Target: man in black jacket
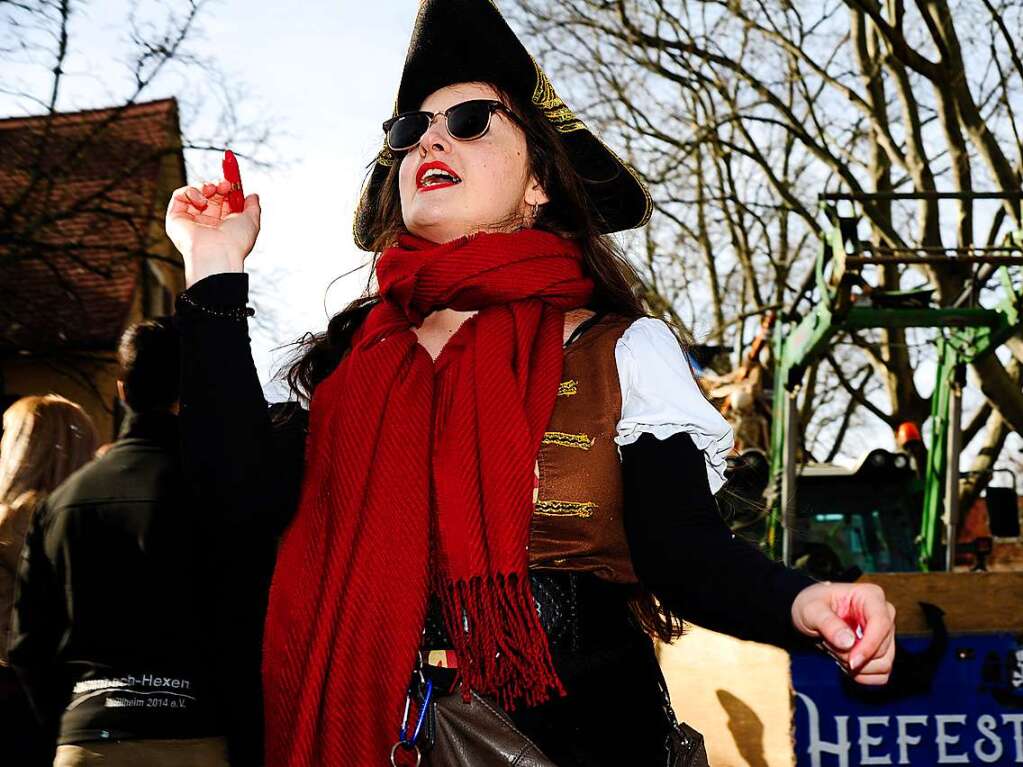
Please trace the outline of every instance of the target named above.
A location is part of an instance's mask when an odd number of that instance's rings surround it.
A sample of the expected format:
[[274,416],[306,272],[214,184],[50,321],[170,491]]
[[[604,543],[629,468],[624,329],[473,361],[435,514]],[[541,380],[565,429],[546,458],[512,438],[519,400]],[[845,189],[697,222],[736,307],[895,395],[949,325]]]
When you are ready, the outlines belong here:
[[210,595],[217,579],[209,554],[216,536],[204,527],[204,515],[183,477],[176,412],[179,393],[180,343],[170,319],[140,322],[125,333],[119,351],[122,373],[119,390],[129,411],[118,440],[102,457],[85,466],[54,491],[34,519],[20,567],[9,658],[23,682],[41,722],[55,735],[58,746],[55,765],[173,765],[227,766],[226,740],[219,719],[218,679],[212,674],[213,620]]

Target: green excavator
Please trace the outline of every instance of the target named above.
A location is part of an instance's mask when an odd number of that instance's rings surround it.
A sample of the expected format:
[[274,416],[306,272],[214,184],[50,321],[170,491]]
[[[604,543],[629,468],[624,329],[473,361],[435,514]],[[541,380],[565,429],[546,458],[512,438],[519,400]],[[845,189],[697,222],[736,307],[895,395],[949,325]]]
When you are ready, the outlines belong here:
[[[1014,194],[881,193],[822,195],[820,208],[831,226],[813,267],[816,300],[802,317],[790,313],[778,320],[773,330],[774,369],[769,458],[773,492],[764,538],[769,551],[789,565],[827,550],[863,572],[950,571],[955,567],[959,503],[962,398],[966,365],[994,352],[1018,331],[1023,321],[1018,273],[1023,265],[1023,231],[1012,231],[1000,246],[962,248],[885,247],[860,240],[855,205],[926,198],[1020,199]],[[873,328],[936,328],[936,363],[929,432],[926,446],[914,427],[901,452],[873,449],[850,471],[800,461],[797,401],[805,371],[848,333]],[[931,275],[946,270],[969,271],[968,286],[951,306],[932,306],[933,288],[883,292],[869,283],[870,271],[891,264],[927,265]],[[1019,520],[1014,488],[991,488],[985,500],[994,538],[1019,538]],[[999,296],[986,307],[981,302],[996,282]],[[852,215],[840,215],[841,204],[853,209]],[[972,554],[988,555],[983,542]]]
[[[1018,204],[1023,194],[924,194],[827,194],[820,199],[827,233],[806,288],[788,310],[765,318],[740,367],[719,375],[705,367],[703,381],[734,427],[738,451],[728,484],[716,496],[734,530],[760,541],[770,554],[823,580],[872,582],[881,585],[898,612],[896,664],[887,687],[865,688],[848,680],[824,653],[780,651],[697,629],[662,652],[662,663],[683,715],[706,734],[712,762],[815,767],[849,767],[856,764],[1023,764],[1023,551],[1015,480],[991,487],[960,517],[961,415],[966,366],[1012,343],[1023,319],[1023,231],[1014,231],[998,246],[962,249],[894,247],[860,239],[858,207],[902,200],[981,199]],[[927,328],[935,330],[934,387],[927,429],[908,422],[899,428],[897,448],[873,447],[852,467],[816,461],[802,448],[799,398],[807,369],[852,335],[873,328]],[[890,291],[871,281],[880,266],[923,265],[930,277],[967,285],[959,299],[936,306],[932,287]],[[698,696],[699,680],[717,690],[716,696]]]

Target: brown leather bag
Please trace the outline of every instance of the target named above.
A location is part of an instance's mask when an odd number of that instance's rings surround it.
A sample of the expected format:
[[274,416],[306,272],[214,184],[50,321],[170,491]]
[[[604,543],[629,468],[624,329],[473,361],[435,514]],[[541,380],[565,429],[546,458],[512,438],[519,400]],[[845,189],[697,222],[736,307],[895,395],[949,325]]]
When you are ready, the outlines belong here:
[[[557,767],[525,734],[515,727],[507,713],[493,702],[473,691],[468,702],[457,692],[429,700],[421,741],[409,751],[414,754],[412,764],[427,767],[500,767],[507,764],[516,767]],[[702,735],[686,723],[677,721],[662,677],[661,686],[665,701],[665,711],[673,727],[665,740],[665,767],[709,767]],[[391,763],[397,766],[396,753],[400,747],[396,744]]]
[[437,699],[434,705],[434,744],[424,755],[423,764],[429,767],[467,767],[511,765],[518,767],[556,767],[529,738],[516,729],[506,712],[490,701],[473,691],[467,704],[461,694],[455,693]]
[[409,703],[415,702],[417,724],[411,738],[406,739],[406,727],[412,723],[408,718],[412,706],[407,705],[401,739],[392,749],[390,764],[433,767],[465,767],[514,765],[518,767],[556,767],[529,738],[516,728],[507,713],[492,701],[472,690],[467,702],[458,690],[433,694],[434,689],[449,689],[446,684],[426,686],[421,659],[410,689]]

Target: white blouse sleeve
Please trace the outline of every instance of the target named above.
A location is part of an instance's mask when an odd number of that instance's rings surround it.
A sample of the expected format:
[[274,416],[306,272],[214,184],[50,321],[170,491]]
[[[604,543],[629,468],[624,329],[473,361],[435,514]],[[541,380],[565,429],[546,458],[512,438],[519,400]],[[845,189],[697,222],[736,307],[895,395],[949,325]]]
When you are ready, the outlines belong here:
[[651,433],[660,441],[678,432],[687,432],[697,448],[704,452],[711,492],[716,493],[725,482],[726,459],[734,444],[732,429],[720,413],[703,395],[692,373],[685,354],[667,324],[654,318],[641,318],[633,322],[618,341],[615,350],[622,397],[622,411],[615,440],[619,446],[631,444],[643,433]]

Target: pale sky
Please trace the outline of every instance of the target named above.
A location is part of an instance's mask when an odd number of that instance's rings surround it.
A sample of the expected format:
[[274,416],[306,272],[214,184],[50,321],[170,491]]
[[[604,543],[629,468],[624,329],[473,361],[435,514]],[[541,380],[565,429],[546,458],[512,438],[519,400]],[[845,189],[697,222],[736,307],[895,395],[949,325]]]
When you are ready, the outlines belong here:
[[282,155],[292,159],[285,168],[269,174],[242,171],[247,192],[259,192],[263,209],[262,232],[250,262],[253,288],[273,296],[277,304],[275,332],[255,334],[254,350],[261,379],[267,381],[272,365],[272,348],[311,330],[324,330],[328,317],[361,292],[368,272],[364,269],[327,289],[333,279],[363,263],[368,256],[353,245],[351,231],[352,219],[366,165],[380,148],[380,123],[390,115],[417,6],[413,0],[382,0],[374,3],[318,0],[275,4],[225,0],[214,7],[205,33],[227,62],[232,60],[257,99],[267,104],[288,136],[278,141]]

